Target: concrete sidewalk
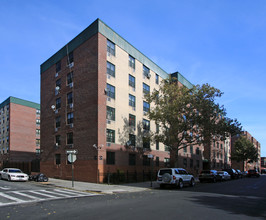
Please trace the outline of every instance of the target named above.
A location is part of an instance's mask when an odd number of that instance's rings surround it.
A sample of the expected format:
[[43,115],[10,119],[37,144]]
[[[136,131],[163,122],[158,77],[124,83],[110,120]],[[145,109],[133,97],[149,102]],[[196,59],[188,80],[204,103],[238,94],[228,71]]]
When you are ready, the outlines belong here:
[[63,180],[59,179],[49,178],[49,181],[45,183],[46,182],[42,182],[42,184],[50,186],[60,187],[63,188],[72,189],[80,191],[85,191],[96,192],[106,194],[120,193],[127,192],[138,192],[143,191],[154,188],[157,188],[158,186],[156,182],[153,182],[153,187],[151,187],[151,182],[129,183],[131,184],[121,185],[113,185],[101,184],[85,182],[74,181],[73,184],[75,186],[72,186],[72,181],[70,180]]

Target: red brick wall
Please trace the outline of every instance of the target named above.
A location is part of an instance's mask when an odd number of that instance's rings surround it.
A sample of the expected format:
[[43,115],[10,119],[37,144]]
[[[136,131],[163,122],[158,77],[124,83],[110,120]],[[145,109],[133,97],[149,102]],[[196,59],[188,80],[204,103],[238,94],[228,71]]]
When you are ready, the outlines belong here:
[[10,154],[9,160],[12,161],[24,161],[22,162],[30,161],[35,158],[36,150],[36,122],[37,117],[36,116],[36,109],[14,103],[10,103],[10,123],[9,130],[10,150]]

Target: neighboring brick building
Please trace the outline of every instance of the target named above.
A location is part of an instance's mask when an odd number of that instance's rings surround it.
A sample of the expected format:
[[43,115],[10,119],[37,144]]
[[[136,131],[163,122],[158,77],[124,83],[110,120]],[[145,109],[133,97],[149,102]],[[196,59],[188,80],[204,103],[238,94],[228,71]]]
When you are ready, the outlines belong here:
[[28,164],[29,163],[37,158],[36,153],[39,154],[40,152],[40,106],[39,104],[24,100],[13,97],[10,97],[0,104],[0,157],[1,167],[5,165],[6,166],[13,165],[17,163],[18,165],[22,163]]
[[261,172],[263,169],[263,173],[266,173],[266,157],[261,157]]
[[[154,154],[153,167],[154,171],[168,165],[170,158],[169,153],[162,143],[149,143],[142,138],[142,128],[147,130],[156,131],[156,126],[154,122],[148,120],[146,113],[150,105],[144,101],[144,94],[159,88],[160,81],[168,76],[168,74],[101,21],[98,19],[41,65],[41,108],[42,112],[41,119],[41,148],[42,152],[41,171],[51,177],[67,179],[71,179],[71,165],[67,160],[66,149],[78,149],[77,159],[74,164],[76,180],[94,182],[102,182],[109,172],[142,173],[151,170],[151,162],[147,155]],[[181,167],[186,161],[188,170],[194,171],[201,169],[202,159],[201,150],[195,146],[191,151],[184,156],[191,161],[181,160]],[[193,86],[180,74],[175,72],[180,83],[188,87]]]
[[[258,151],[258,158],[257,162],[250,163],[244,162],[242,162],[232,161],[232,168],[237,169],[243,170],[247,171],[247,170],[256,168],[256,169],[260,170],[261,165],[261,148],[260,144],[249,132],[245,131],[243,131],[241,135],[245,137],[250,141],[252,142],[254,146]],[[231,138],[231,140],[232,152],[234,149],[234,145],[235,141],[237,141],[240,136],[240,135],[238,135]]]

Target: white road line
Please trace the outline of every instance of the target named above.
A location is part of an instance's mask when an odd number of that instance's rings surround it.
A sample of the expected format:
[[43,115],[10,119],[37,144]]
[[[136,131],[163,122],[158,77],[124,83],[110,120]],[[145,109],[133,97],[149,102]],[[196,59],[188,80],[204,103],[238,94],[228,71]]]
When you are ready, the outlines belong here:
[[4,186],[5,187],[0,187],[0,189],[6,190],[10,189],[10,187]]
[[54,189],[54,191],[65,193],[77,196],[87,196],[92,194],[89,193],[78,192],[76,191],[66,190]]
[[8,194],[0,193],[0,196],[4,197],[11,200],[18,202],[25,202],[25,200],[22,200],[12,196],[6,195]]
[[20,195],[26,197],[36,200],[42,200],[44,199],[33,196],[20,192],[16,191],[12,191],[12,193]]
[[43,192],[48,192],[46,190],[32,191],[33,190],[29,191],[31,193],[40,195],[45,196],[51,198],[58,198],[56,196],[48,195],[50,194],[42,193]]

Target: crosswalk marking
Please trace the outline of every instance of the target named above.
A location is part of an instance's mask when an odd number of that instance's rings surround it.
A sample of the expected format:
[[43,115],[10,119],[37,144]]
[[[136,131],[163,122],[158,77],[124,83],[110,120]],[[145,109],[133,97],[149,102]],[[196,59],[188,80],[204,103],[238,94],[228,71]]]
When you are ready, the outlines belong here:
[[100,195],[101,194],[98,194],[83,192],[71,190],[63,189],[44,189],[42,190],[30,190],[10,191],[0,192],[0,207],[2,206],[15,205],[34,202],[46,201],[60,199],[73,198],[80,197],[84,197]]

